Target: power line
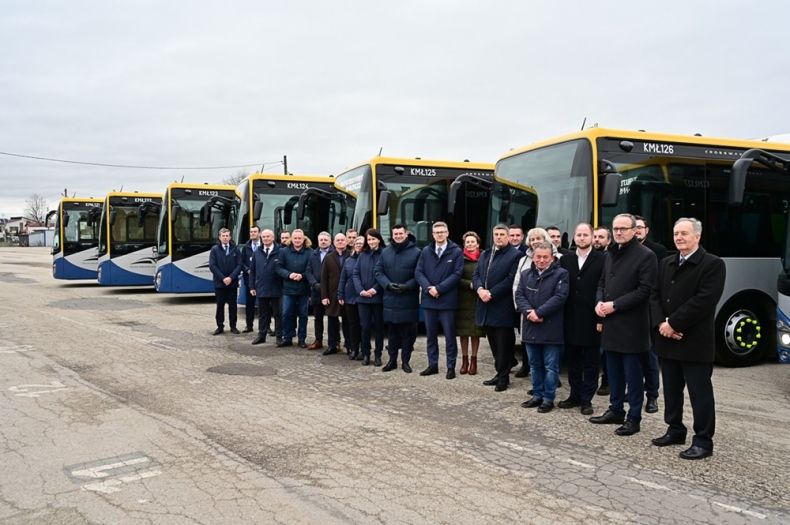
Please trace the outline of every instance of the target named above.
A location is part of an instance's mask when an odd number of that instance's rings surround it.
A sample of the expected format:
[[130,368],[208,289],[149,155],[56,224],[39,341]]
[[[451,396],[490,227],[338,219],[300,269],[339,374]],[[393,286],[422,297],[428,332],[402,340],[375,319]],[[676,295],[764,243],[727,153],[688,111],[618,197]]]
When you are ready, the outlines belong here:
[[261,162],[237,165],[217,166],[199,166],[195,167],[159,166],[125,165],[83,161],[79,161],[44,157],[14,153],[0,151],[0,155],[44,161],[83,165],[118,168],[144,169],[161,170],[209,170],[226,169],[241,168],[283,164],[283,161]]

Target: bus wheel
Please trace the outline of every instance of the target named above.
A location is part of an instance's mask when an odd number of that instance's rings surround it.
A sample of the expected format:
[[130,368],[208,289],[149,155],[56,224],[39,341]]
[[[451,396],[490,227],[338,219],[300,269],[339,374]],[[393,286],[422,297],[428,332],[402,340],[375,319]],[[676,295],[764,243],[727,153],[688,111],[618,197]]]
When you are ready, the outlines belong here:
[[719,313],[716,324],[716,361],[722,365],[732,367],[739,367],[755,365],[763,357],[767,342],[770,328],[767,317],[759,314],[762,310],[751,305],[733,304],[722,309]]

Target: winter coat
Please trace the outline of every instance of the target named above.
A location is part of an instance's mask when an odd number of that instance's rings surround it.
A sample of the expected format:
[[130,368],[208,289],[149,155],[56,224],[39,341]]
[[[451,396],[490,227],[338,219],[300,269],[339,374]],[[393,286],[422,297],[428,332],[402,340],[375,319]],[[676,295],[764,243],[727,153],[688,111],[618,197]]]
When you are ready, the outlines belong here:
[[[393,241],[382,251],[381,257],[374,270],[374,274],[383,291],[384,322],[393,324],[415,322],[419,321],[419,288],[415,276],[415,269],[421,252],[416,246],[416,238],[410,233],[407,237],[402,243],[398,244]],[[399,284],[401,289],[395,290],[391,289],[391,284]]]
[[[241,255],[236,246],[231,242],[229,245],[229,254],[226,255],[221,243],[218,243],[211,248],[209,256],[209,268],[213,277],[213,284],[215,289],[220,289],[238,286],[238,277],[242,270]],[[230,285],[226,285],[223,281],[225,277],[231,277],[232,281]]]
[[[554,261],[541,275],[534,265],[522,273],[519,286],[516,291],[516,302],[518,311],[521,315],[521,337],[524,342],[530,344],[547,344],[560,345],[564,344],[564,305],[568,295],[568,272],[560,266],[558,261]],[[528,320],[526,315],[529,310],[533,310],[544,322],[534,323]]]
[[[321,259],[320,249],[316,248],[312,252],[311,256],[309,260],[308,270],[305,276],[309,284],[310,292],[311,304],[320,304],[321,298],[321,290],[320,286],[321,272],[323,262]],[[334,246],[330,246],[327,253],[324,257],[324,261],[334,250]]]
[[[374,251],[364,251],[358,255],[356,264],[353,269],[352,277],[355,290],[357,293],[357,304],[382,304],[383,289],[376,279],[374,273],[374,269],[379,261],[382,252],[381,248]],[[359,295],[362,291],[370,290],[372,287],[377,293],[372,297],[366,297]]]
[[458,287],[458,308],[455,313],[456,332],[458,336],[463,336],[480,337],[485,336],[485,331],[475,323],[475,311],[477,295],[472,288],[472,279],[477,263],[469,258],[464,254],[463,272]]
[[560,265],[568,271],[569,291],[569,297],[565,304],[565,317],[564,321],[565,333],[565,344],[570,345],[590,347],[600,347],[600,334],[597,330],[596,324],[603,321],[595,313],[597,288],[603,271],[605,257],[603,252],[592,249],[589,253],[581,269],[578,266],[578,257],[574,251],[560,259]]
[[342,300],[347,304],[355,305],[359,297],[359,292],[354,285],[353,276],[353,272],[359,258],[359,254],[353,253],[344,262],[338,286],[337,299]]
[[[303,246],[301,250],[297,251],[292,245],[280,248],[276,262],[276,273],[280,276],[283,281],[283,294],[288,295],[309,296],[309,284],[306,278],[306,274],[308,270],[310,258],[312,254],[312,249]],[[290,273],[297,273],[302,275],[301,281],[294,281],[289,278]]]
[[347,252],[343,252],[343,262],[341,265],[340,255],[337,251],[333,250],[326,255],[321,266],[320,285],[320,300],[326,299],[330,299],[330,304],[324,308],[326,316],[336,317],[341,314],[341,307],[337,299],[341,273],[343,266],[349,257]]
[[[421,289],[421,305],[423,309],[454,310],[458,308],[458,284],[463,272],[463,250],[455,243],[448,240],[445,248],[440,257],[437,257],[435,243],[431,243],[422,250],[415,269],[415,277]],[[439,297],[435,298],[429,294],[428,289],[435,285],[439,293]]]
[[267,258],[262,244],[254,254],[250,270],[250,281],[256,292],[256,297],[281,297],[283,282],[280,276],[276,272],[276,263],[280,249],[278,245],[273,244],[271,253]]
[[[651,298],[651,322],[654,332],[655,349],[660,357],[683,361],[712,363],[715,355],[715,333],[714,323],[716,307],[723,291],[726,273],[725,263],[719,258],[707,252],[700,246],[682,265],[678,267],[678,254],[670,256],[662,260],[658,274],[658,283]],[[678,340],[662,337],[657,331],[658,327],[666,318],[673,329],[683,334],[682,339]]]
[[597,294],[597,301],[614,301],[615,311],[604,318],[601,343],[604,350],[621,353],[639,353],[648,351],[650,343],[649,303],[652,289],[656,284],[657,262],[653,252],[639,243],[638,239],[634,238],[622,246],[613,243],[607,252]]
[[492,299],[486,303],[478,297],[476,301],[475,321],[478,326],[507,327],[512,326],[515,315],[515,307],[513,302],[512,287],[518,261],[523,255],[520,251],[508,244],[504,248],[495,250],[491,248],[483,252],[480,257],[473,276],[473,285],[476,295],[478,289],[483,288],[492,293]]

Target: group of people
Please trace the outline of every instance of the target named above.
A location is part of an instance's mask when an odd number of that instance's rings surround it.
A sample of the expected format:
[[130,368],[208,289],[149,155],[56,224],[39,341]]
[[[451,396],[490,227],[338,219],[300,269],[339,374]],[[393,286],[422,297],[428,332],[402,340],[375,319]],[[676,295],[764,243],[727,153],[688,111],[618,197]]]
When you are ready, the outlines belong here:
[[[446,222],[433,223],[433,242],[421,249],[404,224],[393,225],[389,245],[375,228],[358,235],[354,230],[335,234],[320,232],[316,249],[309,248],[303,231],[296,229],[276,243],[273,231],[250,228],[250,241],[238,249],[231,244],[229,231],[221,230],[219,242],[211,251],[210,266],[217,291],[216,335],[224,332],[224,304],[228,303],[231,331],[236,333],[236,286],[240,277],[248,289],[245,331],[252,331],[256,300],[260,315],[258,334],[252,344],[261,344],[272,334],[278,347],[292,346],[295,336],[300,348],[324,349],[324,321],[327,317],[327,343],[323,355],[339,353],[343,340],[349,359],[380,366],[385,373],[400,368],[408,374],[421,310],[425,324],[428,365],[419,375],[439,374],[439,332],[444,334],[446,379],[455,379],[460,339],[462,374],[476,375],[480,337],[486,337],[493,355],[496,375],[482,383],[499,392],[508,390],[516,353],[523,357],[519,377],[531,376],[530,398],[521,405],[544,413],[553,411],[563,353],[571,394],[556,405],[562,408],[579,408],[582,414],[593,415],[592,400],[597,391],[609,390],[609,406],[603,414],[589,418],[594,424],[618,424],[615,435],[630,436],[639,432],[643,404],[648,412],[658,411],[659,363],[664,387],[666,434],[651,441],[656,447],[685,443],[687,430],[682,421],[684,390],[688,386],[694,418],[692,446],[679,454],[684,459],[698,459],[712,455],[715,414],[711,379],[714,348],[713,317],[724,283],[724,262],[700,247],[702,224],[695,218],[681,218],[674,225],[675,254],[667,256],[666,248],[649,240],[646,219],[623,213],[614,218],[611,230],[582,223],[576,226],[571,250],[563,247],[559,228],[534,228],[525,233],[520,226],[499,224],[492,229],[493,246],[483,251],[478,233],[465,232],[462,247],[450,240]],[[313,307],[315,342],[306,345],[308,303]],[[385,325],[387,333],[387,363],[383,363]],[[599,389],[599,369],[603,369],[603,383]]]

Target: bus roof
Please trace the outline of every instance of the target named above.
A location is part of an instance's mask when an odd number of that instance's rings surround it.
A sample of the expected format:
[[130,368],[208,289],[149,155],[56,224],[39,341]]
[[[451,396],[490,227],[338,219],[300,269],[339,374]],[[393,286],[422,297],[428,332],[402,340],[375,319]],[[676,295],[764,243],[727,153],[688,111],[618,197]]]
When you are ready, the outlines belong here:
[[133,197],[156,198],[160,198],[162,197],[161,193],[149,192],[125,191],[110,191],[104,198],[117,197]]
[[199,189],[222,190],[235,190],[237,186],[222,184],[196,183],[189,183],[173,182],[168,185],[166,189]]
[[754,148],[784,151],[790,151],[790,143],[767,142],[758,140],[738,139],[692,135],[669,134],[657,132],[634,130],[622,130],[596,127],[552,138],[534,143],[524,147],[512,150],[501,156],[500,160],[543,147],[576,139],[585,138],[591,141],[600,138],[618,138],[640,140],[653,140],[658,141],[702,145],[715,145],[724,147],[743,148],[747,149]]
[[83,198],[79,197],[63,197],[60,199],[60,203],[84,202],[92,202],[103,203],[105,199],[103,197],[101,198],[87,197]]
[[251,174],[246,178],[250,181],[261,180],[288,181],[315,182],[318,183],[322,182],[333,183],[334,178],[330,176],[294,174],[275,174],[256,172]]
[[400,164],[410,166],[448,168],[465,168],[479,170],[493,170],[495,164],[464,161],[458,161],[438,160],[415,158],[405,158],[376,156],[367,161],[359,163],[343,170],[343,172],[366,165],[391,164]]

